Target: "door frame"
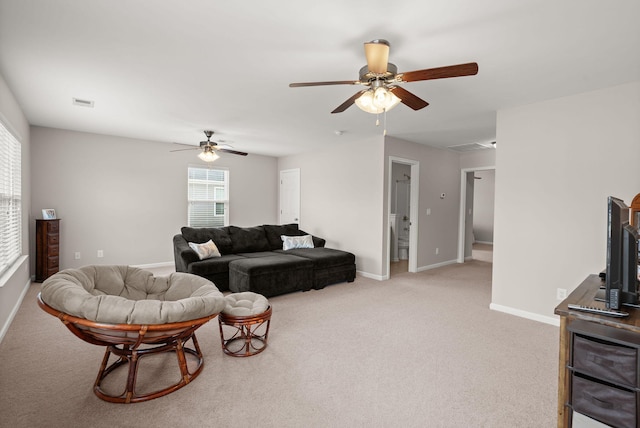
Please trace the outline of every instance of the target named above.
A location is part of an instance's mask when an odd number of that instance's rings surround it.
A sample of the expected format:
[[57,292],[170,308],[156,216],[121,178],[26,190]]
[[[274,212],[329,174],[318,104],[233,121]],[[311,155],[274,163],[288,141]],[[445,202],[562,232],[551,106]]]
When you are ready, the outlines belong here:
[[492,170],[496,170],[495,164],[494,166],[490,166],[466,168],[461,169],[461,181],[460,204],[459,220],[458,241],[458,252],[457,263],[464,263],[465,259],[464,253],[465,249],[465,241],[466,209],[467,211],[466,202],[467,185],[466,178],[466,174],[470,172]]
[[410,219],[409,249],[408,272],[417,273],[418,224],[419,192],[419,165],[419,161],[415,160],[392,156],[388,156],[387,199],[387,207],[385,228],[386,242],[386,264],[387,268],[386,279],[390,278],[391,248],[391,234],[389,220],[391,212],[392,176],[393,163],[397,163],[410,165],[411,169],[410,202]]

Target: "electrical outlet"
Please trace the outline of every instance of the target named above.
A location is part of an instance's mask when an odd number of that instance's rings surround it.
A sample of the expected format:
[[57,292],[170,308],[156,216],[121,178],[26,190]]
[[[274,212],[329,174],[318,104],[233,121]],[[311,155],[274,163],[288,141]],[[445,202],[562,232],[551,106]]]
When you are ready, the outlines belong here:
[[562,288],[557,288],[557,297],[556,295],[557,300],[564,300],[567,296],[567,290]]
[[75,260],[77,260],[81,259],[81,253],[79,252],[75,252],[74,256]]
[[438,255],[439,253],[439,248],[436,248],[435,250],[435,254]]
[[97,257],[100,258],[104,257],[104,255],[103,250],[97,250]]

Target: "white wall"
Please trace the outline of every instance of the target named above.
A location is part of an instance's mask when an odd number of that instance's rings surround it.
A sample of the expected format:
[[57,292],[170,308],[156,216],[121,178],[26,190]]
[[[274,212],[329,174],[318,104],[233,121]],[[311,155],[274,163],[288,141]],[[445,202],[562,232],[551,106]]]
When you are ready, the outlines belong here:
[[30,140],[29,125],[26,118],[3,77],[0,75],[0,120],[14,135],[22,145],[21,157],[22,213],[22,252],[24,256],[7,272],[0,276],[0,342],[4,336],[30,284],[29,261],[29,236],[31,185],[30,174]]
[[[206,165],[197,158],[198,151],[169,152],[179,146],[155,142],[32,126],[32,178],[33,182],[32,211],[33,218],[41,218],[41,208],[54,208],[60,221],[60,269],[92,264],[115,264],[148,265],[173,262],[172,238],[187,222],[187,168],[189,164]],[[277,158],[253,155],[245,157],[223,154],[214,164],[230,170],[230,224],[241,226],[275,223],[277,218]],[[97,250],[104,250],[104,258],[97,258]],[[81,260],[74,260],[74,252],[81,252]]]
[[[418,161],[420,173],[419,177],[412,176],[412,181],[419,179],[419,195],[418,218],[412,219],[412,227],[418,227],[417,266],[419,271],[445,263],[455,262],[457,255],[458,226],[460,195],[460,185],[459,154],[448,150],[438,149],[392,137],[387,137],[385,144],[385,158],[394,157]],[[386,233],[383,251],[384,271],[387,275]],[[385,214],[385,224],[386,226],[387,201],[385,197],[383,210]],[[388,172],[388,161],[385,161],[385,178]],[[445,193],[445,199],[440,198],[441,193]],[[431,211],[431,215],[426,214],[428,207]],[[437,247],[440,254],[434,254]],[[385,188],[387,183],[385,179]]]
[[558,302],[555,297],[557,288],[572,290],[589,274],[601,272],[605,265],[606,237],[606,198],[613,194],[629,202],[640,190],[640,81],[624,85],[499,111],[497,117],[496,190],[492,308],[527,315],[539,316],[554,321],[553,311]]
[[332,145],[313,152],[280,158],[278,162],[278,170],[300,168],[301,184],[301,204],[300,227],[304,230],[327,240],[326,246],[351,252],[356,255],[356,268],[362,274],[376,278],[382,275],[382,264],[381,255],[383,223],[383,136],[374,136],[360,141],[341,144],[339,149]]

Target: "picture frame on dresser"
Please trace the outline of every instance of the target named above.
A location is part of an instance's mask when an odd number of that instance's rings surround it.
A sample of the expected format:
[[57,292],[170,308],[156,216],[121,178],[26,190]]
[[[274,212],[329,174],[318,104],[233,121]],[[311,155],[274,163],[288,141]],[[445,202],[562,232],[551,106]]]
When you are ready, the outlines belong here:
[[42,218],[45,220],[49,220],[56,219],[56,214],[54,209],[42,209]]

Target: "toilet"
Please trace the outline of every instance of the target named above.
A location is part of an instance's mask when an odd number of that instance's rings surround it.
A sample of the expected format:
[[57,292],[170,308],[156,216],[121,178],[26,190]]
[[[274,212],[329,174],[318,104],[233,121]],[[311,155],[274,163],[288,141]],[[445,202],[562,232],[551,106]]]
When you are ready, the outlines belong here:
[[401,236],[399,237],[398,238],[398,256],[399,260],[408,260],[409,238],[405,236]]

